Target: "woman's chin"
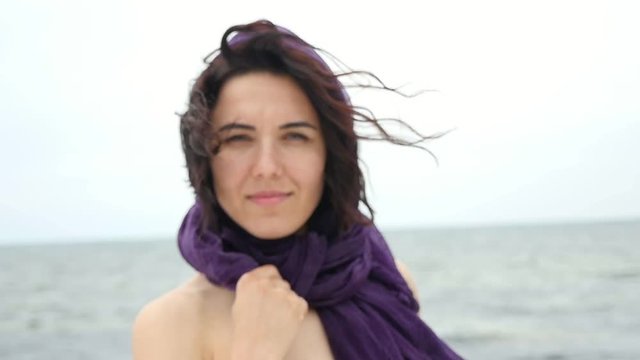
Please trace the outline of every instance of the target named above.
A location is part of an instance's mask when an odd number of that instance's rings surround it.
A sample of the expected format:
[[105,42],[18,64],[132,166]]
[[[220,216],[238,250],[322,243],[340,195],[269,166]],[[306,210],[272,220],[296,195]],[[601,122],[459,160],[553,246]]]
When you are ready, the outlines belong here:
[[276,240],[284,238],[294,234],[300,231],[302,227],[294,226],[279,226],[276,224],[270,223],[272,224],[266,224],[263,226],[242,226],[246,231],[255,237],[262,240]]

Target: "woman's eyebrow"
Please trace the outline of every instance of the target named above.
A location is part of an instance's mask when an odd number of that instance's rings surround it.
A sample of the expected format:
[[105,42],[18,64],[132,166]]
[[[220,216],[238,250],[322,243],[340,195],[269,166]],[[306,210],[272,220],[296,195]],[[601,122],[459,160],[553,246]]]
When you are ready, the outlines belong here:
[[297,122],[292,122],[281,125],[279,128],[283,130],[288,129],[300,127],[305,127],[317,130],[317,127],[306,121],[295,121]]
[[[236,122],[232,122],[224,125],[220,127],[217,131],[218,132],[228,131],[233,129],[250,130],[256,130],[255,126]],[[279,129],[284,130],[294,128],[304,127],[313,129],[317,131],[317,127],[310,123],[306,121],[297,121],[293,122],[290,122],[279,126]]]
[[217,132],[221,132],[230,130],[234,129],[253,130],[255,130],[255,127],[251,125],[234,122],[227,124],[220,127],[217,131]]

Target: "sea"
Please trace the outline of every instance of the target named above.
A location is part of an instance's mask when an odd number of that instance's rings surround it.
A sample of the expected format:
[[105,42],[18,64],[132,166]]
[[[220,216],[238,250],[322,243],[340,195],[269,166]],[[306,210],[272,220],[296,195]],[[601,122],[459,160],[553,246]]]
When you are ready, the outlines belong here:
[[[395,256],[407,265],[417,283],[422,317],[433,330],[466,359],[570,360],[640,359],[640,220],[603,223],[504,226],[465,228],[408,229],[383,232]],[[76,243],[0,245],[0,360],[20,360],[131,359],[131,325],[137,313],[146,303],[189,279],[195,273],[179,255],[175,239],[81,242]]]

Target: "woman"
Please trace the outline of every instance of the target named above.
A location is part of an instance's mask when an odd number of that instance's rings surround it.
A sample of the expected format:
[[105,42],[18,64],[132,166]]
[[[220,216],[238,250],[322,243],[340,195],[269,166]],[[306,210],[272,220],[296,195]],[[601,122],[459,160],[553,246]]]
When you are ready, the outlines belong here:
[[134,324],[133,347],[134,359],[460,359],[419,319],[415,289],[407,272],[395,263],[385,241],[369,219],[357,209],[360,202],[369,209],[357,156],[357,138],[353,121],[366,121],[380,129],[381,138],[404,145],[413,144],[388,135],[375,119],[351,106],[344,88],[314,48],[289,31],[263,20],[246,25],[232,27],[224,34],[220,48],[193,86],[188,109],[181,117],[181,136],[190,179],[197,201],[185,217],[178,235],[181,254],[200,273],[187,283],[144,306]]

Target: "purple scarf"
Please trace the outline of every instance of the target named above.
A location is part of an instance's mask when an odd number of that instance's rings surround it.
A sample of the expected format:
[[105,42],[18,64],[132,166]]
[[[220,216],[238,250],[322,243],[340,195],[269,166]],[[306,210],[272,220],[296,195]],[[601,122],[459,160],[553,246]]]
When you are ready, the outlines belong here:
[[292,236],[278,240],[258,240],[235,225],[223,227],[219,234],[209,231],[201,233],[201,206],[197,202],[187,214],[179,230],[178,238],[180,251],[187,262],[214,284],[233,290],[238,280],[244,273],[264,264],[273,264],[295,292],[306,300],[318,313],[328,338],[335,359],[461,359],[417,316],[418,305],[405,281],[398,271],[390,251],[384,239],[374,226],[355,226],[331,240],[315,232]]

